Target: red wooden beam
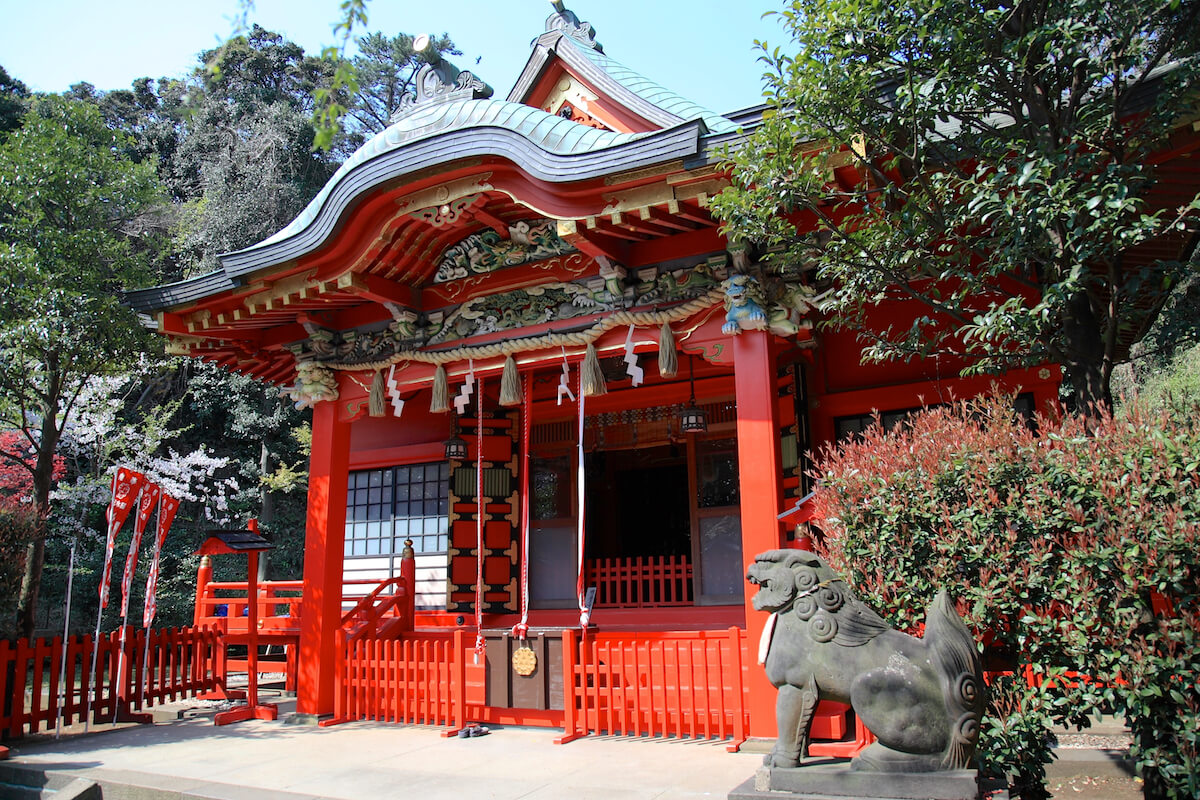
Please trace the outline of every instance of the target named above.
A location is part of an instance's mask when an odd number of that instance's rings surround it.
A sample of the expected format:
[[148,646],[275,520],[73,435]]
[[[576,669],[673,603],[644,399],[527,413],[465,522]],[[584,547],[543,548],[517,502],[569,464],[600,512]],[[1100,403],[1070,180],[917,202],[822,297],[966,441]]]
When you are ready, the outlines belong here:
[[509,226],[504,221],[481,208],[470,211],[468,215],[472,218],[489,226],[504,239],[510,239]]
[[418,307],[417,295],[412,287],[394,282],[375,275],[368,275],[353,273],[348,273],[337,278],[338,290],[381,303],[391,303],[408,308]]
[[689,203],[680,201],[669,201],[668,206],[668,211],[677,217],[686,220],[697,223],[703,226],[711,226],[715,224],[714,220],[708,212],[698,206],[694,206]]
[[597,231],[610,236],[635,242],[642,241],[650,238],[650,234],[639,231],[631,230],[620,226],[602,218],[591,218],[588,223],[588,227],[589,231]]
[[649,207],[642,210],[640,215],[643,220],[651,220],[663,226],[681,231],[686,231],[695,230],[699,225],[676,217],[664,210],[654,207]]
[[626,242],[601,232],[593,230],[580,229],[576,223],[572,222],[565,226],[560,225],[560,236],[581,252],[594,258],[604,257],[622,264],[628,261],[629,244]]

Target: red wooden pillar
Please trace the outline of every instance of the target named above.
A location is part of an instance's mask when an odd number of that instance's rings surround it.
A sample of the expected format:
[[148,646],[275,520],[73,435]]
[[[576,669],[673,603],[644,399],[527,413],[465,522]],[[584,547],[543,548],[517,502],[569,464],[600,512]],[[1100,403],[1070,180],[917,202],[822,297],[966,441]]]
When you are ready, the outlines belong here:
[[206,555],[201,557],[198,569],[194,609],[193,626],[200,626],[202,618],[211,615],[211,609],[206,607],[203,601],[207,594],[207,586],[211,582],[213,569],[210,557]]
[[[782,547],[782,528],[776,516],[782,511],[782,476],[775,373],[774,338],[766,331],[746,331],[733,337],[743,569],[743,575],[759,552]],[[774,737],[776,733],[774,706],[776,691],[767,679],[763,668],[756,663],[755,655],[768,615],[753,608],[751,600],[755,587],[743,583],[747,636],[750,658],[748,675],[750,726],[748,734],[753,737]]]
[[305,536],[304,579],[297,675],[297,712],[303,714],[331,714],[334,710],[335,674],[342,662],[337,651],[337,635],[340,628],[347,485],[350,438],[350,423],[338,419],[338,404],[333,401],[321,401],[314,407]]

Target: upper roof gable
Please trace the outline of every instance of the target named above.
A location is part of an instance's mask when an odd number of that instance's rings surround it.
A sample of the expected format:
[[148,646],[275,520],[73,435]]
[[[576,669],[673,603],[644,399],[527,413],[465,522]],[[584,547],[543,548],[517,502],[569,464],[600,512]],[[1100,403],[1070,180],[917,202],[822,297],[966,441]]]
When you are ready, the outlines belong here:
[[[388,128],[363,144],[339,169],[299,215],[274,235],[240,250],[220,255],[219,270],[174,284],[129,292],[124,299],[134,308],[147,312],[182,306],[237,289],[253,277],[293,268],[299,260],[317,252],[336,236],[353,205],[380,187],[398,187],[417,176],[471,162],[510,163],[531,181],[548,186],[589,181],[660,165],[702,158],[708,140],[718,140],[737,132],[737,124],[661,87],[605,55],[592,30],[559,2],[547,22],[547,31],[533,41],[530,59],[507,100],[492,97],[492,89],[471,73],[438,58],[420,70],[411,96],[404,97]],[[542,106],[566,77],[594,102],[593,108],[603,119],[582,120],[559,114],[565,94],[548,110]]]
[[581,111],[612,130],[643,132],[673,127],[687,121],[702,120],[710,134],[731,133],[738,127],[730,120],[689,100],[643,76],[604,53],[603,46],[596,40],[593,28],[556,0],[554,13],[548,17],[545,32],[533,41],[531,55],[507,99],[557,114]]

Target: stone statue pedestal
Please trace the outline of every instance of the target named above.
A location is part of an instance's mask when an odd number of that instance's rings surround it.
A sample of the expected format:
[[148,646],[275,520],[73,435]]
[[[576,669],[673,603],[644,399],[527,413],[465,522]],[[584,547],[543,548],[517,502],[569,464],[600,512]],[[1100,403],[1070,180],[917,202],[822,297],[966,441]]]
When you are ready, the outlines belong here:
[[728,800],[837,800],[841,798],[863,798],[873,800],[978,800],[981,795],[977,770],[954,770],[918,773],[893,773],[852,770],[849,761],[815,761],[800,767],[792,768],[760,767],[753,778],[749,779],[728,794]]

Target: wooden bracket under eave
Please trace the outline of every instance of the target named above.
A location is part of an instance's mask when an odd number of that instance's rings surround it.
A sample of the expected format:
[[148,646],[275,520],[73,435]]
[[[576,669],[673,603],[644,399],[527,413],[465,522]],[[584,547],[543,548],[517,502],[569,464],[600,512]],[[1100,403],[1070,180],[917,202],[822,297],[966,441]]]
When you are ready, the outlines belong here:
[[627,263],[629,259],[629,247],[628,243],[607,234],[594,230],[581,229],[576,220],[558,220],[557,231],[559,237],[573,246],[578,250],[594,258],[603,257],[619,263]]
[[379,276],[356,273],[345,273],[336,279],[336,290],[384,304],[389,303],[410,309],[419,307],[419,295],[413,287],[386,279]]

